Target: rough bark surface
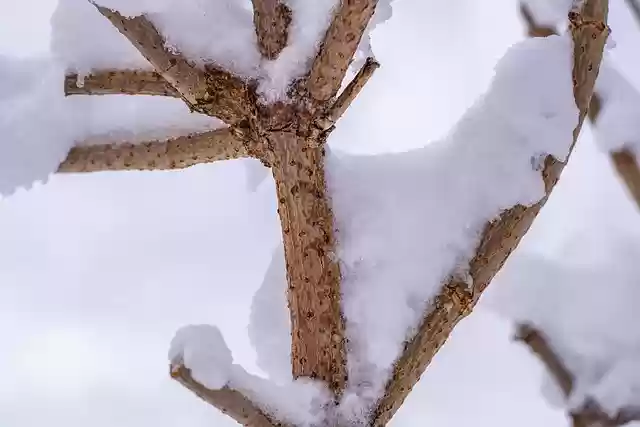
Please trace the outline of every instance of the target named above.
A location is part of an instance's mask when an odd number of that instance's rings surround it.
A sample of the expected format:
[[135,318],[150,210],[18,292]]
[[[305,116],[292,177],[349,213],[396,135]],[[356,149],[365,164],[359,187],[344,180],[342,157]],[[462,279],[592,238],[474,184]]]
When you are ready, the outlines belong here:
[[257,157],[255,144],[235,135],[231,129],[221,129],[204,133],[185,136],[162,142],[155,141],[137,144],[113,144],[78,146],[73,148],[66,159],[60,166],[58,172],[67,173],[134,170],[162,170],[186,168],[198,164],[230,159],[249,157]]
[[272,167],[278,199],[278,210],[281,221],[288,279],[288,297],[292,326],[292,370],[294,377],[310,377],[326,381],[335,393],[339,395],[346,381],[344,338],[344,327],[340,305],[340,272],[335,253],[334,222],[324,176],[325,149],[322,143],[314,143],[287,132],[275,132],[268,135],[275,149],[275,161]]
[[252,403],[251,400],[238,391],[227,388],[216,390],[210,390],[203,386],[193,379],[190,371],[183,366],[172,367],[170,374],[173,378],[204,401],[215,407],[225,414],[232,418],[240,424],[247,427],[288,427],[283,424],[278,423]]
[[263,57],[270,60],[275,60],[287,44],[288,38],[288,30],[291,20],[291,11],[281,0],[252,0],[254,12],[254,25],[258,41],[258,47]]
[[117,94],[140,95],[150,95],[174,97],[180,97],[180,95],[160,74],[151,71],[129,70],[104,70],[106,71],[95,72],[87,76],[81,78],[76,74],[65,75],[64,88],[66,96],[75,95],[108,95]]
[[333,123],[339,119],[346,111],[375,72],[381,65],[373,58],[367,58],[365,63],[353,79],[339,96],[330,111],[329,118]]
[[[384,426],[398,410],[434,356],[444,343],[458,322],[469,314],[490,282],[527,231],[551,192],[565,165],[548,155],[542,172],[547,194],[539,203],[529,207],[518,205],[502,213],[497,220],[487,225],[473,259],[469,262],[469,273],[473,281],[472,287],[457,280],[448,281],[429,309],[414,338],[406,343],[404,351],[395,365],[392,377],[374,413],[373,426]],[[580,112],[579,123],[574,132],[574,144],[578,137],[592,94],[608,32],[606,21],[609,3],[605,0],[585,0],[581,12],[571,14],[571,34],[574,41],[574,65],[573,72],[575,101]]]
[[312,98],[319,102],[325,102],[334,97],[339,90],[351,60],[356,51],[364,31],[375,10],[378,0],[342,0],[338,9],[329,27],[321,48],[313,63],[306,85],[308,91]]

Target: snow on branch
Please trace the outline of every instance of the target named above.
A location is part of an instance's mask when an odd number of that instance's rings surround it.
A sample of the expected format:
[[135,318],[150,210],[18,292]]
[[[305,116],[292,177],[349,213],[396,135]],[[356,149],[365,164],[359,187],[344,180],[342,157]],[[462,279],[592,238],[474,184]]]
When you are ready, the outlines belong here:
[[[604,95],[605,99],[596,91],[592,96],[588,112],[588,116],[592,124],[596,127],[597,137],[601,145],[607,145],[611,146],[609,150],[610,157],[618,175],[622,180],[636,204],[640,209],[640,164],[636,153],[626,145],[634,145],[632,140],[640,138],[637,127],[640,104],[640,97],[635,89],[615,70],[608,63],[608,67],[603,67],[596,89]],[[537,22],[525,1],[520,4],[521,15],[527,26],[529,37],[545,37],[556,34],[555,28],[544,26]],[[603,109],[607,112],[604,120],[599,120]]]
[[288,38],[289,26],[291,22],[291,9],[280,0],[252,0],[254,12],[254,24],[256,33],[258,40],[258,47],[263,57],[270,60],[275,60],[287,44]]
[[185,136],[162,142],[156,141],[137,144],[114,144],[79,146],[72,148],[66,160],[60,165],[58,172],[67,173],[131,170],[162,170],[186,168],[198,164],[230,159],[260,156],[256,148],[254,149],[231,129],[226,128],[198,134]]
[[363,0],[359,1],[347,0],[342,0],[327,31],[319,52],[315,58],[306,85],[308,91],[315,100],[322,102],[326,101],[335,96],[339,89],[364,32],[375,10],[378,0]]
[[331,108],[329,115],[329,119],[333,125],[346,111],[361,91],[377,69],[381,66],[374,58],[370,57],[366,59],[365,63],[353,79],[339,96]]
[[208,325],[190,325],[179,330],[172,341],[169,353],[171,377],[201,398],[235,420],[243,426],[252,427],[276,427],[280,425],[272,422],[270,418],[259,409],[243,394],[228,387],[231,375],[233,361],[231,352],[227,346],[219,330],[215,327]]
[[[444,343],[457,323],[470,313],[484,291],[529,228],[553,189],[566,163],[548,155],[539,164],[544,184],[545,195],[542,199],[530,206],[517,205],[502,212],[497,219],[486,225],[479,242],[467,268],[462,268],[463,274],[452,274],[430,305],[414,337],[407,342],[401,355],[396,361],[391,378],[386,387],[385,392],[374,411],[373,426],[383,426],[392,418],[437,352]],[[574,130],[572,147],[578,137],[594,88],[605,43],[609,32],[606,23],[608,4],[607,0],[584,0],[581,9],[570,13],[571,24],[570,31],[573,41],[573,93],[579,112],[579,120]]]
[[241,79],[224,70],[209,66],[204,70],[196,67],[180,54],[172,51],[165,47],[165,40],[151,22],[144,16],[139,16],[132,18],[125,17],[116,11],[94,4],[95,6],[133,45],[154,67],[157,72],[180,93],[193,109],[218,118],[231,125],[240,121],[246,117],[249,107],[249,89],[247,83]]
[[[514,339],[525,344],[540,360],[556,382],[562,391],[565,399],[569,399],[574,389],[575,380],[573,375],[564,364],[559,355],[555,352],[546,336],[534,327],[526,324],[520,324]],[[615,416],[611,416],[605,412],[595,400],[589,399],[576,409],[571,410],[571,416],[574,427],[622,426],[633,421],[640,421],[640,408],[625,408],[619,411]]]
[[180,97],[180,94],[159,74],[155,72],[138,70],[106,70],[94,72],[86,76],[82,76],[77,74],[69,74],[65,76],[64,89],[66,96],[75,95],[109,95],[116,94],[139,95],[150,95],[176,97]]

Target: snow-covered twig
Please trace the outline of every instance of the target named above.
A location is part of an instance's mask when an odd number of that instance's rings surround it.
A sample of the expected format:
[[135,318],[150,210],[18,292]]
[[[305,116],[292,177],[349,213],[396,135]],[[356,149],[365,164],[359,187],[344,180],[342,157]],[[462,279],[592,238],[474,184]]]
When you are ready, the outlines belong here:
[[[634,152],[625,148],[610,152],[610,157],[618,175],[624,183],[627,189],[638,207],[640,208],[640,164]],[[520,8],[521,16],[526,24],[529,36],[534,37],[545,37],[556,34],[556,30],[550,27],[544,26],[539,24],[525,3],[521,1]],[[602,110],[603,101],[600,95],[594,91],[589,107],[588,116],[592,124],[597,125],[598,119]]]
[[254,24],[256,33],[258,40],[258,47],[263,57],[270,60],[276,59],[287,44],[288,38],[288,30],[291,20],[291,9],[280,0],[252,0],[254,12]]
[[157,72],[178,91],[194,110],[216,117],[231,125],[235,124],[246,117],[249,106],[249,90],[246,82],[226,71],[210,66],[206,71],[196,67],[180,54],[173,52],[166,48],[164,39],[151,22],[144,16],[128,18],[113,10],[94,4],[101,14],[107,18],[154,67]]
[[373,74],[380,66],[380,65],[373,57],[368,57],[365,63],[353,79],[339,96],[333,105],[330,111],[329,116],[330,121],[334,123],[343,115],[364,87]]
[[64,86],[65,96],[76,95],[108,95],[117,94],[140,95],[151,95],[175,97],[180,97],[180,94],[162,76],[155,72],[138,70],[106,70],[94,72],[86,76],[80,76],[77,74],[69,74],[65,76]]
[[375,10],[378,0],[347,1],[343,0],[338,8],[328,29],[318,54],[314,60],[306,85],[308,92],[316,101],[323,102],[329,100],[334,97],[340,88],[346,72],[359,44],[363,34]]
[[67,158],[60,166],[58,172],[71,173],[128,170],[161,170],[186,168],[197,164],[230,159],[259,156],[257,145],[246,142],[231,129],[227,128],[199,134],[185,136],[162,142],[156,141],[138,144],[112,144],[88,146],[77,146],[72,149]]
[[[467,270],[471,280],[462,280],[452,277],[443,287],[430,306],[413,339],[406,343],[403,352],[395,364],[393,374],[374,412],[373,426],[384,426],[394,415],[431,361],[448,337],[457,323],[470,313],[484,291],[529,228],[556,184],[565,165],[548,155],[541,165],[541,172],[545,185],[546,196],[536,204],[528,207],[517,205],[505,211],[494,221],[488,224]],[[580,113],[579,122],[574,131],[573,145],[577,139],[592,95],[604,48],[609,32],[606,23],[608,4],[607,0],[584,0],[581,9],[573,13],[570,31],[574,44],[573,67],[574,98]]]
[[190,370],[184,366],[180,365],[171,369],[171,377],[209,404],[213,406],[236,421],[240,424],[247,427],[285,427],[284,425],[274,422],[258,408],[245,396],[240,392],[232,389],[226,386],[220,389],[213,390],[209,389],[195,380],[192,375]]
[[[554,379],[562,391],[565,399],[570,398],[575,382],[573,374],[569,371],[559,356],[554,350],[544,334],[531,325],[521,324],[518,328],[515,339],[527,345],[530,350],[537,356]],[[570,415],[573,423],[573,427],[600,427],[604,426],[611,427],[621,426],[640,419],[640,408],[625,408],[619,411],[615,416],[611,416],[604,411],[596,401],[590,399],[576,409],[572,410]]]

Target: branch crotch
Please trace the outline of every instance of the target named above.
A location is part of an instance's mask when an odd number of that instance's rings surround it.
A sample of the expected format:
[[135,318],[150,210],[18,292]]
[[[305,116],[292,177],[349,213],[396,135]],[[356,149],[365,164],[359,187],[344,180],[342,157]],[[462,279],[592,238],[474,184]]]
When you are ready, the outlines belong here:
[[284,240],[288,284],[288,298],[292,328],[292,369],[294,377],[310,377],[327,382],[331,390],[339,395],[344,387],[345,376],[344,324],[340,309],[340,270],[334,253],[334,219],[327,194],[324,168],[325,150],[322,144],[312,144],[292,133],[276,132],[270,135],[275,151],[275,160],[272,170],[276,182],[279,212]]

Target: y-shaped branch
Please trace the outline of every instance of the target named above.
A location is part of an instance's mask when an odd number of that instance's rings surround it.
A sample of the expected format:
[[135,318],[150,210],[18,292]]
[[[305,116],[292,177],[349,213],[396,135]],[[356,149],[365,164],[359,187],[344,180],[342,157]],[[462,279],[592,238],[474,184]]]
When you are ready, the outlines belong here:
[[[529,207],[518,205],[502,213],[498,219],[487,225],[468,269],[474,287],[469,292],[469,285],[453,278],[447,281],[427,312],[413,339],[405,344],[405,349],[395,365],[393,375],[386,388],[385,394],[379,402],[374,414],[373,426],[382,427],[392,418],[437,352],[444,343],[458,322],[470,313],[484,291],[531,225],[553,189],[565,165],[549,155],[545,160],[542,175],[547,195],[538,203]],[[574,45],[573,69],[575,102],[580,112],[579,122],[574,131],[574,145],[589,105],[608,33],[606,22],[608,0],[585,0],[579,13],[572,16],[574,24],[571,28]]]
[[280,0],[252,0],[254,12],[254,24],[256,33],[258,40],[258,47],[263,57],[270,60],[276,59],[287,44],[288,38],[288,31],[291,20],[291,10]]
[[343,115],[361,91],[377,69],[381,66],[374,58],[368,57],[365,63],[353,79],[339,96],[331,108],[328,119],[333,123],[334,123]]
[[378,0],[342,0],[327,31],[319,52],[314,61],[306,85],[308,91],[312,98],[319,102],[325,102],[334,97],[340,88],[348,67],[371,17],[372,17]]
[[99,12],[105,16],[132,44],[154,67],[157,72],[180,93],[183,99],[195,110],[218,118],[231,125],[236,124],[241,121],[247,116],[250,106],[250,91],[246,82],[224,70],[213,67],[203,70],[189,63],[181,54],[173,52],[166,47],[164,39],[153,25],[146,17],[142,16],[127,18],[117,12],[101,6],[95,5]]
[[80,146],[73,148],[66,159],[60,166],[58,172],[63,173],[133,170],[162,170],[186,168],[197,164],[237,158],[250,157],[261,158],[263,154],[260,147],[236,135],[232,129],[226,128],[198,134],[185,136],[162,142],[155,141],[138,144],[115,144]]
[[105,70],[94,72],[84,77],[80,77],[76,74],[70,74],[65,76],[64,87],[65,95],[111,95],[116,94],[139,95],[152,95],[174,97],[180,97],[180,94],[162,76],[155,72],[150,71],[132,70]]

